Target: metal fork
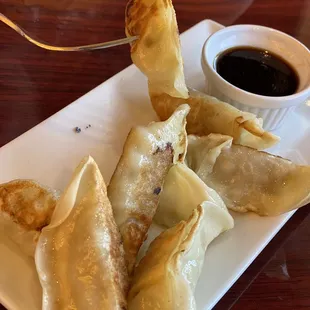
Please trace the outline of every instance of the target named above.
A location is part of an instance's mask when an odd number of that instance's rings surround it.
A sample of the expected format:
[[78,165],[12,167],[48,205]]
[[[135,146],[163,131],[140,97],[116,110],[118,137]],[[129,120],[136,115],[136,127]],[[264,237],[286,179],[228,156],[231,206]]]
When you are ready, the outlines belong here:
[[63,46],[56,46],[50,45],[41,41],[36,40],[33,38],[23,29],[14,22],[1,13],[0,14],[0,20],[18,33],[30,42],[44,49],[54,51],[72,52],[75,51],[86,51],[102,49],[130,43],[136,40],[138,37],[136,36],[115,40],[102,43],[98,43],[94,44],[78,46],[69,47]]

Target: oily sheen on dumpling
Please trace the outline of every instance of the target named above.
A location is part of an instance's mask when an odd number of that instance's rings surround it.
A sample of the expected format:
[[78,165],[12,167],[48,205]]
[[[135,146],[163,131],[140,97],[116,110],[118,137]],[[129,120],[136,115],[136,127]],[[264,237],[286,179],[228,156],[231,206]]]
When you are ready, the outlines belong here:
[[[151,244],[145,256],[136,268],[128,298],[128,310],[192,310],[196,309],[196,305],[194,295],[195,288],[201,272],[204,260],[206,250],[211,241],[221,233],[233,227],[233,220],[227,211],[214,205],[204,202],[195,209],[190,217],[187,221],[181,221],[175,226],[161,233]],[[175,204],[175,208],[179,207]]]
[[194,90],[188,91],[185,81],[178,28],[174,9],[171,0],[130,0],[126,12],[126,36],[140,36],[137,40],[132,43],[131,50],[131,57],[134,63],[148,78],[149,92],[153,107],[161,120],[168,119],[178,106],[185,103],[190,105],[191,109],[187,119],[187,133],[201,136],[213,133],[219,133],[232,136],[235,143],[244,145],[259,149],[267,148],[277,143],[279,138],[263,129],[263,121],[251,113],[241,111],[230,105],[215,98]]
[[160,225],[163,225],[167,227],[171,227],[183,220],[187,220],[197,206],[203,202],[205,206],[209,204],[221,208],[227,212],[227,209],[221,197],[212,189],[205,184],[192,170],[182,163],[177,163],[171,167],[166,177],[162,193],[160,197],[159,204],[154,220]]
[[121,238],[113,216],[112,208],[108,199],[105,184],[97,165],[91,157],[86,157],[77,168],[68,186],[57,205],[49,225],[43,229],[37,245],[35,259],[37,270],[43,291],[43,297],[42,310],[74,309],[78,310],[109,309],[124,310],[127,305],[126,299],[128,284],[128,278]]
[[170,168],[173,164],[184,160],[187,147],[187,137],[185,129],[186,121],[186,116],[189,111],[188,105],[181,105],[167,121],[163,122],[154,122],[145,127],[139,127],[133,128],[129,134],[124,146],[123,153],[121,157],[108,187],[108,195],[112,205],[115,219],[122,236],[129,273],[130,275],[135,265],[137,255],[141,246],[147,235],[147,232],[157,209],[160,195],[165,178]]
[[25,254],[34,257],[35,249],[42,228],[49,224],[53,212],[59,197],[59,193],[58,192],[40,184],[37,181],[17,179],[0,185],[0,232],[5,235],[20,247]]
[[186,87],[183,69],[183,62],[181,53],[177,23],[174,9],[171,0],[129,0],[126,11],[125,29],[127,36],[132,36],[139,35],[139,39],[135,41],[131,44],[131,56],[133,61],[137,66],[148,78],[150,86],[160,93],[166,93],[174,97],[183,98],[188,98],[188,91]]
[[310,202],[310,166],[303,166],[297,165],[286,159],[263,152],[247,147],[232,144],[232,137],[216,134],[212,134],[205,137],[188,136],[188,151],[186,160],[189,167],[209,186],[215,190],[222,198],[229,209],[239,212],[243,212],[252,211],[261,215],[278,215],[300,207]]
[[237,109],[229,104],[215,98],[193,89],[189,89],[189,98],[185,99],[172,97],[166,94],[150,94],[153,107],[160,118],[163,120],[170,116],[172,111],[181,104],[186,103],[190,105],[191,109],[187,119],[187,133],[202,136],[212,133],[218,133],[232,136],[234,143],[251,147],[257,149],[265,149],[277,143],[280,139],[272,133],[268,132],[263,129],[263,123],[262,119],[258,119],[254,114],[248,112],[244,112]]

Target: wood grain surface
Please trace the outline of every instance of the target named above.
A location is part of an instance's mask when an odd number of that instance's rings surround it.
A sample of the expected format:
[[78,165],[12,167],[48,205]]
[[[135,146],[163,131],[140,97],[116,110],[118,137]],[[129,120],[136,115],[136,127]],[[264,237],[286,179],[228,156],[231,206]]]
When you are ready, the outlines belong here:
[[[46,51],[30,44],[4,24],[0,24],[0,147],[39,123],[126,67],[131,63],[128,45],[94,52],[68,53],[59,53]],[[217,305],[215,309],[310,309],[310,207],[299,210]],[[100,42],[124,37],[124,18],[125,0],[0,0],[0,12],[17,22],[37,38],[56,45],[74,45]],[[203,19],[209,18],[225,25],[250,23],[269,26],[285,32],[295,37],[310,48],[310,0],[174,0],[180,31],[184,31]]]

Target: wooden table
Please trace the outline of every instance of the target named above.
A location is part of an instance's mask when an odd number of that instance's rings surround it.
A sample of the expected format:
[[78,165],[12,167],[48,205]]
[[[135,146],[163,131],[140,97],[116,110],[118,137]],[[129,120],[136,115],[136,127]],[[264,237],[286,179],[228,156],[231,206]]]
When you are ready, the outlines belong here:
[[[31,45],[5,25],[0,24],[0,147],[53,114],[127,66],[131,63],[128,46],[124,46],[98,52],[70,53],[58,53],[45,51]],[[298,211],[216,306],[216,309],[310,309],[310,207]],[[91,0],[0,0],[0,11],[17,22],[35,36],[56,45],[74,45],[98,42],[124,37],[124,17],[125,1]],[[203,19],[209,18],[225,25],[247,23],[266,25],[284,31],[302,41],[306,46],[310,47],[310,0],[175,0],[174,3],[181,32]]]

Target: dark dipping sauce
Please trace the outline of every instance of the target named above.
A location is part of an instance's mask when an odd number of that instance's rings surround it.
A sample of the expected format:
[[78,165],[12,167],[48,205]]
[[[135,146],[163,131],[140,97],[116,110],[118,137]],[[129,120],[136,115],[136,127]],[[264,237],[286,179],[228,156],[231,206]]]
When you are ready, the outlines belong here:
[[293,68],[284,60],[277,55],[265,50],[251,47],[238,47],[224,51],[216,60],[216,70],[222,78],[235,86],[252,93],[260,95],[277,97],[280,96],[286,96],[294,94],[298,87],[299,79],[297,74]]

